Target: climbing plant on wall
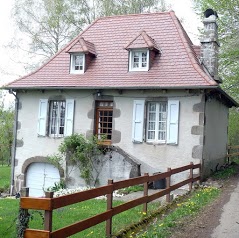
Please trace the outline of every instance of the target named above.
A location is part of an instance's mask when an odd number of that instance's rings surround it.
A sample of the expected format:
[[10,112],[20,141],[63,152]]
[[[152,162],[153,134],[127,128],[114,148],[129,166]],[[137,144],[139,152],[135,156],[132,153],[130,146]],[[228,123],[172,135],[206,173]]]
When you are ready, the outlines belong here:
[[56,166],[58,166],[64,163],[64,160],[67,160],[68,164],[74,165],[78,167],[80,172],[80,176],[84,179],[87,185],[91,185],[96,186],[98,182],[99,176],[103,166],[108,159],[108,158],[104,156],[104,148],[102,145],[102,139],[100,140],[95,136],[93,136],[88,139],[86,139],[84,135],[80,134],[73,134],[72,136],[66,137],[59,147],[58,149],[59,153],[48,157],[49,161]]

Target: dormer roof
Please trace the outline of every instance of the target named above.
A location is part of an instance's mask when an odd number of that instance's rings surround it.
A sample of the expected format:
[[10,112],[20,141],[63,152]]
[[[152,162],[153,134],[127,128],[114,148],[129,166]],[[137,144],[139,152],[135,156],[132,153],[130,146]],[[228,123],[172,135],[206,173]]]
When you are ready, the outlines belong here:
[[151,50],[160,51],[160,49],[155,40],[147,34],[145,30],[143,30],[138,34],[130,41],[127,44],[124,48],[128,50],[132,49],[147,48]]
[[83,37],[79,37],[79,39],[67,48],[66,51],[68,53],[83,53],[87,54],[90,53],[94,55],[96,55],[95,47],[93,43],[90,42],[85,40]]

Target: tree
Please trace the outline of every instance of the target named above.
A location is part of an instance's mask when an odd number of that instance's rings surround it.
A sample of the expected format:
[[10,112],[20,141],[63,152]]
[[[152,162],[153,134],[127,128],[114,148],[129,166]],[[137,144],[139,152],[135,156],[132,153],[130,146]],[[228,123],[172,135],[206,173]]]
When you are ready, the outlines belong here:
[[11,152],[12,145],[13,139],[13,135],[14,117],[14,113],[12,109],[13,108],[5,109],[4,106],[4,101],[2,95],[3,95],[1,90],[0,93],[0,161],[2,165],[5,164],[10,164]]
[[[76,5],[78,8],[82,5],[78,4],[82,1],[66,0],[36,0],[32,1],[26,0],[16,0],[13,11],[14,18],[18,27],[20,31],[26,34],[31,40],[29,45],[30,47],[29,52],[40,55],[44,57],[48,58],[58,52],[59,49],[63,46],[77,34],[79,30],[82,30],[82,27],[85,22],[83,20],[81,25],[80,23],[80,19],[78,19],[78,25],[71,24],[71,9],[75,9]],[[77,5],[73,4],[77,1]]]
[[239,16],[238,12],[239,6],[239,1],[231,0],[223,0],[219,1],[215,0],[193,0],[197,13],[201,15],[206,9],[211,8],[216,11],[219,17],[218,19],[220,48],[219,57],[219,72],[221,76],[224,81],[222,86],[226,90],[233,96],[239,100],[238,88],[239,90],[239,42],[238,38],[239,28]]
[[[239,16],[238,12],[239,8],[239,1],[231,0],[223,0],[219,1],[215,0],[193,0],[197,13],[202,15],[202,14],[206,9],[211,8],[216,11],[219,17],[218,19],[220,48],[219,55],[219,73],[223,80],[222,88],[226,91],[237,100],[239,100],[239,41],[238,37],[239,31]],[[239,122],[239,113],[237,109],[234,108],[230,110],[229,127],[229,143],[235,144],[238,143],[239,127],[238,120]]]

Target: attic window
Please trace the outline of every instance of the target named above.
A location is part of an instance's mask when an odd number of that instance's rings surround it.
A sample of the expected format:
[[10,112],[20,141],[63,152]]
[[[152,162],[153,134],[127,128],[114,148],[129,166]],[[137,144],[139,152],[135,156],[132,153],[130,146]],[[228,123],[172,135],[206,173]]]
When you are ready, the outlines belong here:
[[84,73],[85,69],[85,54],[81,53],[73,53],[75,54],[71,54],[71,66],[70,73],[73,74],[80,74]]
[[144,49],[140,50],[130,50],[129,67],[129,71],[148,71],[149,67],[149,50],[147,49]]

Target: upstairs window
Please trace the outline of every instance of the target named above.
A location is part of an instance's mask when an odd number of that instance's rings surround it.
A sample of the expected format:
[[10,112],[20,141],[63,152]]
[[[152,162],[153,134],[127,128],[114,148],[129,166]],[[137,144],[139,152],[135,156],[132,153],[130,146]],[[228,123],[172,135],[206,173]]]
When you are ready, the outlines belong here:
[[131,50],[130,52],[129,69],[131,71],[148,71],[149,67],[149,51],[147,50]]
[[98,101],[96,107],[96,127],[95,125],[96,130],[96,134],[99,140],[100,139],[104,139],[104,144],[111,144],[112,134],[113,113],[113,102],[111,101]]
[[84,73],[85,69],[85,54],[81,53],[73,53],[75,54],[71,54],[71,68],[70,73],[75,74],[80,74]]

